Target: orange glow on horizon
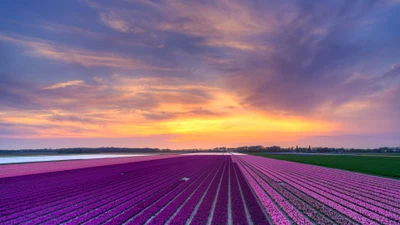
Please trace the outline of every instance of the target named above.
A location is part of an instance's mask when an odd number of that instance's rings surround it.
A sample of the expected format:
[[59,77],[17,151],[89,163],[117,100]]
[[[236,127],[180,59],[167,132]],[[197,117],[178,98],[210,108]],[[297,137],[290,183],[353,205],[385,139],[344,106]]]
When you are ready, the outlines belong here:
[[[315,135],[328,134],[339,129],[339,125],[332,122],[292,116],[279,116],[270,115],[250,109],[241,106],[237,97],[220,89],[205,87],[204,88],[213,90],[212,100],[206,103],[162,102],[152,111],[159,112],[161,116],[168,115],[164,118],[156,119],[149,118],[141,111],[128,109],[81,112],[80,114],[57,110],[51,110],[40,113],[36,112],[30,113],[29,112],[12,114],[13,113],[1,114],[0,121],[9,122],[22,127],[26,126],[35,134],[27,134],[23,138],[113,138],[150,137],[160,135],[171,135],[176,136],[165,141],[172,143],[183,143],[189,145],[203,143],[214,143],[215,145],[240,143],[244,142],[261,143],[266,140],[275,141],[295,141],[300,135]],[[175,88],[158,86],[159,89],[172,90],[173,97],[179,89]],[[125,91],[132,94],[132,90],[142,90],[133,86]]]

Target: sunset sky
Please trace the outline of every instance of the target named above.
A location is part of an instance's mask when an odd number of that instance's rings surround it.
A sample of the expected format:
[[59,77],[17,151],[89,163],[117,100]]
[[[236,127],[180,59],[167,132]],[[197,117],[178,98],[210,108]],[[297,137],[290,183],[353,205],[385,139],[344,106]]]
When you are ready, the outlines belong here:
[[300,0],[257,0],[253,1],[213,0],[190,1],[180,0],[73,0],[64,1],[44,0],[33,1],[14,0],[0,2],[0,149],[118,146],[119,147],[204,148],[223,146],[264,145],[297,146],[360,147],[400,146],[400,0],[340,0],[322,1]]

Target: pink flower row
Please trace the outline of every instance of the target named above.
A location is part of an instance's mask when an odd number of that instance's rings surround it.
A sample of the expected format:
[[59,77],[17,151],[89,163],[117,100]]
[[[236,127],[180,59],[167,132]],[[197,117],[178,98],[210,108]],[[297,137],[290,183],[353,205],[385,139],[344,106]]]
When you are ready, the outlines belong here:
[[[233,156],[259,198],[261,199],[266,210],[274,223],[288,223],[305,224],[315,222],[319,224],[330,224],[334,223],[345,224],[356,222],[364,224],[400,224],[400,210],[398,207],[400,201],[397,197],[398,194],[391,191],[387,193],[372,193],[372,189],[384,190],[386,184],[390,184],[390,187],[396,187],[400,183],[399,181],[359,174],[354,175],[350,172],[342,171],[320,167],[284,161],[253,156]],[[378,185],[381,180],[382,182],[381,186]],[[367,181],[371,182],[371,184],[365,183]],[[362,190],[360,186],[364,186]]]

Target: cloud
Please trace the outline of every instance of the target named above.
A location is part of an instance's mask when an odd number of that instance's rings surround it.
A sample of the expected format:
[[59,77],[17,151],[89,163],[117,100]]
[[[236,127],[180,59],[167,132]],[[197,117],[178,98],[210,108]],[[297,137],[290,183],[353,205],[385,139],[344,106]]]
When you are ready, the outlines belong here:
[[32,50],[28,53],[32,56],[44,58],[61,62],[81,65],[87,67],[107,67],[134,70],[140,69],[145,70],[175,70],[171,68],[160,67],[149,65],[139,60],[133,59],[123,55],[96,51],[91,51],[82,49],[59,45],[55,43],[38,39],[27,38],[19,35],[10,35],[0,34],[0,40],[27,47]]
[[84,133],[92,133],[96,131],[91,129],[87,127],[82,127],[69,124],[54,124],[44,120],[35,121],[36,118],[26,121],[17,117],[11,118],[4,117],[6,118],[0,119],[0,127],[3,132],[0,132],[0,138],[4,138],[6,137],[13,138],[11,137],[28,138],[53,137],[55,136],[72,137],[77,137]]
[[57,115],[53,115],[48,118],[49,120],[57,122],[70,122],[87,123],[97,123],[101,121],[95,119],[84,117],[80,117],[72,115],[61,115],[55,114]]
[[129,26],[125,21],[121,19],[114,13],[101,13],[100,16],[101,21],[106,25],[115,30],[122,32],[128,32],[129,30]]
[[267,13],[256,10],[252,5],[237,1],[232,1],[219,0],[206,2],[192,1],[161,1],[157,3],[150,1],[128,1],[132,4],[132,8],[122,7],[109,7],[89,2],[87,5],[99,11],[100,21],[104,24],[117,31],[125,33],[144,33],[147,37],[158,36],[164,37],[168,36],[168,32],[172,32],[185,35],[197,37],[203,39],[196,44],[218,47],[222,47],[236,49],[244,51],[263,51],[268,49],[268,46],[264,43],[255,42],[254,36],[258,36],[275,29],[276,22],[266,17]]
[[391,68],[387,70],[387,71],[383,73],[381,78],[383,79],[381,80],[389,80],[389,81],[391,80],[400,78],[400,64],[396,65],[391,66]]
[[68,87],[66,86],[80,85],[84,84],[84,81],[82,80],[74,80],[70,81],[59,83],[43,88],[44,89],[54,89]]
[[[83,8],[77,8],[68,20],[49,18],[46,13],[35,27],[35,19],[23,31],[12,27],[0,34],[0,42],[6,49],[0,53],[6,60],[0,72],[0,116],[9,118],[8,122],[16,124],[27,134],[34,131],[38,137],[129,137],[174,134],[172,138],[180,143],[245,143],[260,143],[264,140],[297,140],[302,137],[368,134],[385,131],[396,133],[400,123],[399,58],[396,40],[400,38],[396,22],[399,18],[396,6],[388,1],[361,0],[317,1],[308,0],[296,1],[229,1],[225,0],[205,1],[162,0],[86,1]],[[26,55],[40,59],[20,64],[20,51]],[[17,136],[17,128],[3,127],[8,136]],[[59,76],[50,76],[62,64]],[[21,17],[21,24],[27,21]],[[72,20],[80,23],[69,24]],[[79,129],[83,125],[87,130]]]
[[82,80],[76,80],[61,82],[45,87],[41,87],[38,85],[30,85],[26,87],[24,83],[11,78],[0,80],[0,87],[4,87],[0,92],[4,92],[2,100],[4,103],[0,108],[5,107],[10,107],[16,109],[29,109],[33,110],[38,109],[48,110],[52,109],[73,112],[82,111],[105,110],[111,109],[128,110],[134,109],[141,110],[156,110],[160,107],[169,108],[185,109],[206,104],[214,99],[214,92],[216,88],[205,86],[201,84],[196,85],[189,80],[185,80],[181,78],[134,78],[123,76],[113,76],[113,78],[105,79],[100,82],[89,84]]
[[0,138],[18,136],[30,136],[35,135],[38,133],[33,129],[19,126],[15,124],[3,122],[0,121]]
[[63,24],[51,22],[47,22],[43,22],[43,24],[39,25],[39,27],[45,30],[58,33],[74,34],[77,35],[91,39],[98,39],[103,36],[105,35],[88,29],[84,29],[80,27],[76,26]]
[[[250,141],[260,141],[267,136],[257,134],[264,134],[277,131],[284,133],[289,132],[313,133],[316,129],[320,134],[332,130],[332,125],[323,121],[311,121],[295,117],[281,119],[273,115],[250,111],[239,104],[236,97],[222,89],[182,78],[149,77],[135,78],[120,75],[114,78],[103,78],[106,84],[92,83],[85,82],[85,85],[56,85],[64,88],[44,89],[39,86],[32,85],[29,92],[30,100],[42,106],[38,109],[34,108],[22,110],[18,107],[13,108],[2,115],[3,121],[17,125],[21,130],[28,129],[37,133],[30,135],[11,133],[6,137],[69,138],[83,137],[88,138],[112,137],[117,138],[168,135],[175,134],[167,142],[176,143],[199,141],[206,143],[237,143],[244,138]],[[16,93],[24,96],[25,92],[19,89],[20,85],[14,85]],[[278,136],[268,134],[269,138]]]
[[[170,124],[163,124],[159,122],[171,122],[183,119],[198,119],[200,124],[204,120],[220,119],[230,114],[226,112],[225,104],[232,104],[220,97],[220,89],[180,78],[134,78],[119,76],[112,79],[112,83],[107,85],[95,83],[89,84],[79,81],[57,83],[47,88],[32,85],[28,91],[21,89],[22,85],[17,82],[9,82],[12,86],[13,91],[23,98],[27,98],[27,102],[39,107],[28,108],[24,105],[15,105],[7,110],[7,114],[3,116],[8,122],[31,127],[42,137],[54,136],[65,137],[73,137],[83,133],[87,136],[99,136],[110,135],[117,136],[167,134],[176,128]],[[41,125],[46,126],[42,130],[38,130]],[[85,129],[79,128],[85,123]],[[12,111],[19,112],[18,114],[12,113]],[[191,126],[190,124],[184,125],[179,126]],[[60,130],[63,126],[67,129]],[[73,133],[76,128],[77,134]]]
[[332,5],[326,3],[309,1],[302,1],[297,3],[295,10],[292,10],[292,19],[278,27],[274,33],[266,36],[271,40],[272,51],[265,55],[248,55],[242,58],[242,63],[238,64],[239,70],[226,82],[243,95],[242,104],[271,112],[295,115],[314,116],[319,114],[319,108],[329,104],[332,109],[346,103],[378,91],[382,90],[377,79],[368,79],[376,75],[365,71],[361,72],[359,77],[353,77],[358,70],[365,70],[366,63],[375,51],[380,51],[362,43],[369,41],[358,34],[364,30],[366,25],[360,22],[370,17],[376,10],[374,1],[345,1]]
[[271,50],[271,48],[267,46],[257,45],[252,44],[247,42],[243,42],[226,40],[210,39],[203,43],[200,43],[200,45],[212,46],[217,47],[224,47],[237,49],[245,51],[255,51],[266,52]]
[[187,111],[175,112],[159,112],[155,111],[145,112],[142,114],[146,119],[158,121],[162,121],[175,119],[194,118],[219,118],[224,117],[230,115],[226,112],[214,111],[206,109],[198,108],[200,109],[195,109]]
[[29,83],[25,81],[16,80],[16,79],[7,74],[0,73],[0,96],[2,96],[0,99],[0,109],[6,111],[10,109],[14,109],[16,108],[22,110],[39,109],[43,107],[42,105],[35,101],[35,94],[34,94],[36,87],[34,87]]
[[196,36],[221,36],[230,35],[239,36],[257,34],[262,33],[272,28],[268,21],[262,21],[263,19],[254,8],[249,7],[238,1],[231,1],[219,0],[205,3],[196,1],[192,2],[184,1],[166,1],[165,4],[167,11],[173,12],[174,17],[170,19],[172,23],[162,23],[160,27],[162,29],[176,31]]

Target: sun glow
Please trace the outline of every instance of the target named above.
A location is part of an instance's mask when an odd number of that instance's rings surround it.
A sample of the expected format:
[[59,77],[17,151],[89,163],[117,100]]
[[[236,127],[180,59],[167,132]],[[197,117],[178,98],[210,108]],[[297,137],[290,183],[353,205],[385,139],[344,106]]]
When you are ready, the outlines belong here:
[[[148,84],[143,81],[145,84],[135,81],[132,85],[121,86],[107,87],[122,93],[115,97],[115,101],[122,101],[126,98],[131,98],[130,93],[135,90],[135,94],[146,96],[157,101],[153,103],[137,101],[141,104],[148,104],[152,107],[148,110],[129,108],[103,110],[99,112],[95,110],[96,104],[85,99],[81,99],[82,103],[93,104],[94,108],[77,113],[60,110],[47,110],[1,115],[0,122],[14,124],[27,132],[23,136],[27,138],[121,138],[140,137],[151,137],[159,135],[172,135],[174,138],[168,138],[167,142],[174,143],[185,143],[189,145],[194,142],[211,143],[235,143],[248,142],[261,143],[265,140],[276,141],[294,140],[301,135],[307,135],[326,134],[338,129],[339,125],[331,122],[296,116],[277,116],[245,107],[240,104],[240,98],[233,94],[218,88],[203,86],[192,86],[182,85],[179,89],[170,85]],[[207,97],[203,97],[193,100],[196,96],[197,91],[203,91]],[[142,85],[146,85],[145,89],[137,87]]]
[[336,125],[327,122],[313,121],[297,118],[278,118],[270,117],[253,113],[242,115],[235,115],[217,119],[207,119],[191,118],[165,122],[161,126],[167,127],[169,132],[173,133],[184,134],[193,132],[206,133],[212,133],[216,132],[219,133],[242,132],[290,132],[312,132],[318,130],[318,132],[325,132],[333,130],[336,126]]

